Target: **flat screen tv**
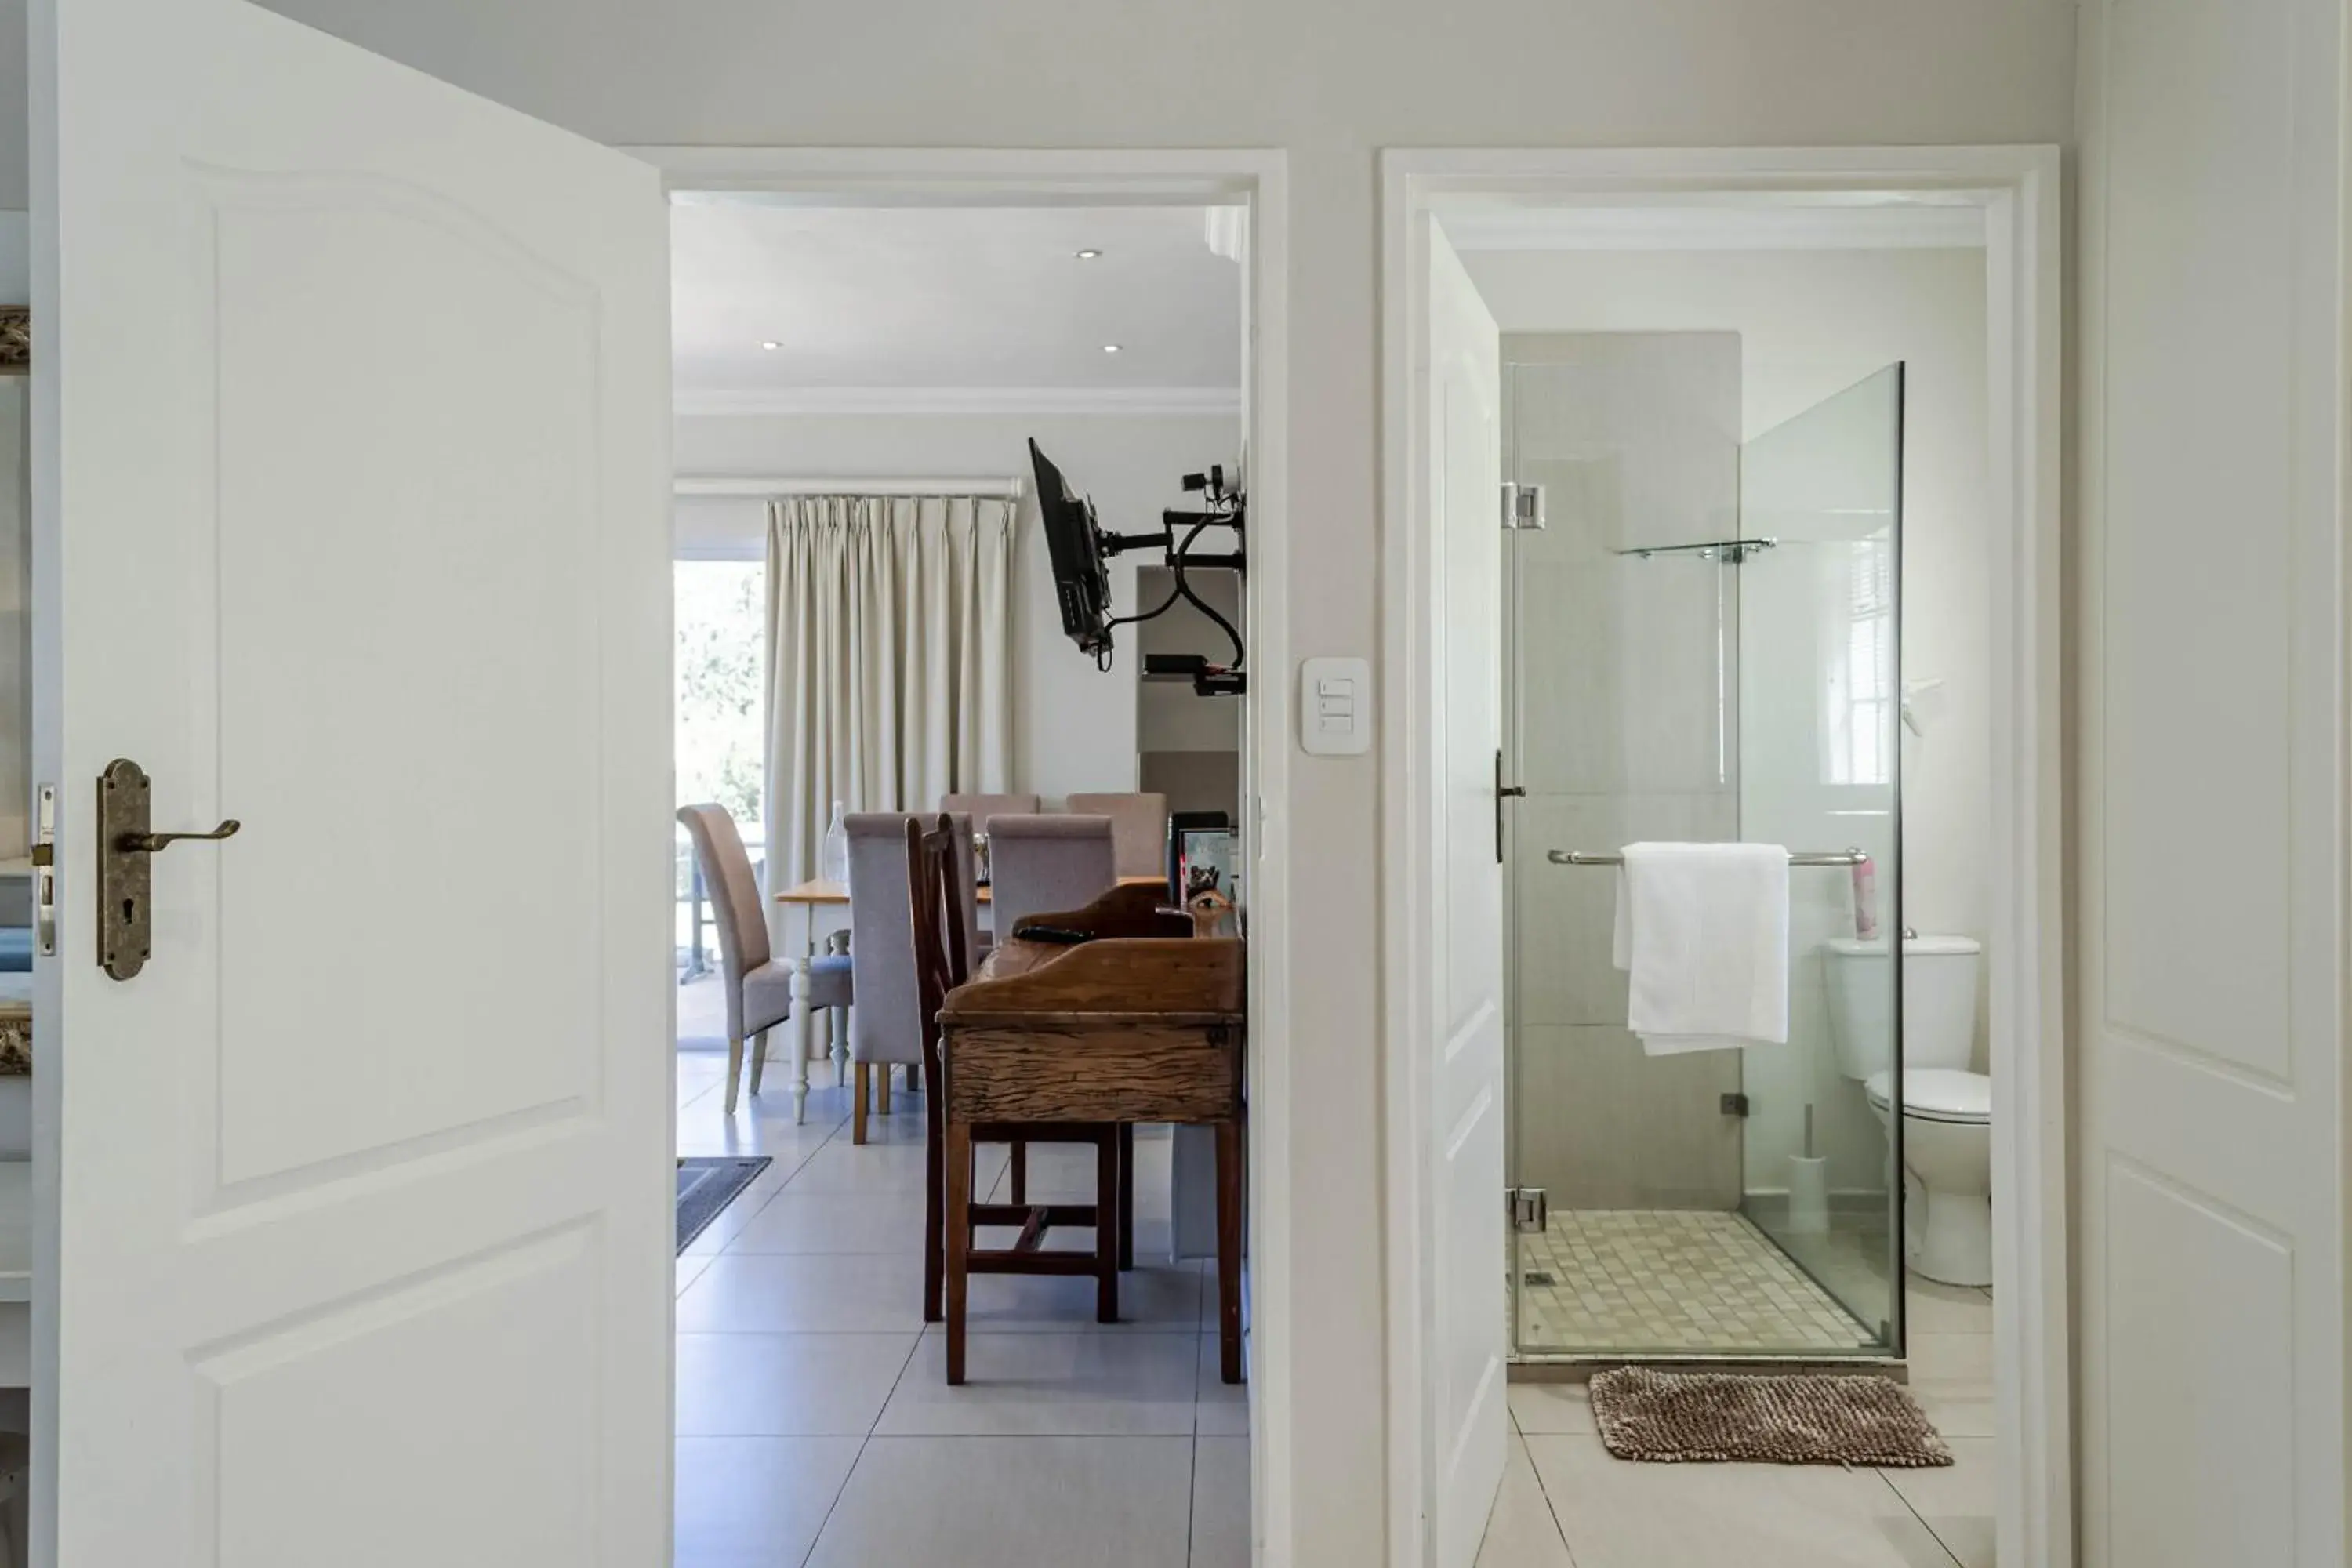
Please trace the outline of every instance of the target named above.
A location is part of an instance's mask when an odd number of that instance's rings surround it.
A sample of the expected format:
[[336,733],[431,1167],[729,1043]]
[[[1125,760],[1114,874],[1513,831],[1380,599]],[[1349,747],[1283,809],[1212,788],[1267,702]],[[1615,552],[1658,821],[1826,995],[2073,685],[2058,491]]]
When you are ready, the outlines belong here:
[[1065,633],[1084,651],[1107,663],[1112,648],[1109,579],[1093,507],[1088,500],[1072,495],[1061,472],[1031,439],[1029,443],[1039,502]]

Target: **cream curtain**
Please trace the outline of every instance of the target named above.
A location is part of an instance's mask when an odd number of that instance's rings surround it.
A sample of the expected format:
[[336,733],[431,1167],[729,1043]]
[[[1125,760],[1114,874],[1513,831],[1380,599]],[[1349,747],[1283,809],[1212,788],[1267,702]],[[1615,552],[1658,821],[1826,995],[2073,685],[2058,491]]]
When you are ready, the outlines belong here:
[[771,887],[788,886],[815,875],[833,801],[852,810],[930,810],[944,793],[1006,790],[1011,735],[1010,587],[1014,506],[1005,499],[956,497],[810,496],[772,501],[769,528],[768,838]]

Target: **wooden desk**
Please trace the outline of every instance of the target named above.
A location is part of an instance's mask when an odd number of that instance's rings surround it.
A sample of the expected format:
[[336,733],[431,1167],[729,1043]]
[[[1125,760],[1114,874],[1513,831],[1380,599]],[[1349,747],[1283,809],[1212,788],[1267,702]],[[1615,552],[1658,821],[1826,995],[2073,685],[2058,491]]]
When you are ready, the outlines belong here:
[[1243,942],[1232,938],[1111,937],[1068,947],[1013,939],[1000,944],[970,983],[950,993],[940,1014],[945,1076],[949,1340],[951,1358],[961,1339],[963,1303],[960,1262],[970,1244],[970,1126],[983,1122],[1177,1122],[1213,1124],[1216,1133],[1219,1321],[1223,1381],[1241,1383],[1241,1256],[1244,1202],[1245,958]]
[[[803,1123],[809,1089],[808,1070],[814,1018],[808,997],[810,966],[816,953],[819,910],[845,910],[850,900],[846,883],[820,878],[804,880],[773,895],[776,903],[799,910],[801,943],[798,956],[782,955],[791,972],[792,1016],[790,1028],[793,1054],[792,1087],[794,1123]],[[830,1042],[837,1085],[846,1074],[848,1041],[845,1037]],[[1165,877],[1130,877],[1118,879],[1120,885],[1166,885]],[[977,901],[983,909],[992,905],[992,889],[984,884],[977,889]]]

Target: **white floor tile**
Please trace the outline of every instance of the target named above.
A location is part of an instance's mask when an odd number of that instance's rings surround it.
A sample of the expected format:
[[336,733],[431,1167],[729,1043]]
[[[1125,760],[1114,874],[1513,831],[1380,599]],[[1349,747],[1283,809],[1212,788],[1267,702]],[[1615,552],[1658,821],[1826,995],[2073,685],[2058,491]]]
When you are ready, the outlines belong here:
[[972,1275],[969,1283],[967,1329],[969,1332],[1063,1332],[1077,1331],[1109,1332],[1198,1332],[1203,1324],[1203,1277],[1198,1264],[1139,1268],[1119,1275],[1119,1322],[1098,1325],[1095,1320],[1096,1285],[1092,1278],[997,1275]]
[[1202,1436],[1195,1446],[1191,1534],[1191,1568],[1250,1568],[1252,1558],[1251,1469],[1247,1437]]
[[1615,1460],[1594,1436],[1533,1436],[1525,1442],[1577,1568],[1952,1568],[1950,1557],[1897,1495],[1873,1472],[1819,1466],[1645,1464]]
[[863,1436],[871,1431],[917,1344],[917,1334],[687,1334],[677,1338],[677,1432],[681,1436]]
[[876,1431],[887,1436],[1188,1436],[1193,1434],[1197,1354],[1190,1341],[1171,1334],[967,1334],[965,1384],[951,1388],[945,1382],[945,1336],[936,1329],[925,1335],[887,1404]]
[[1527,1383],[1509,1384],[1507,1394],[1509,1408],[1519,1431],[1530,1436],[1543,1435],[1590,1435],[1597,1432],[1591,1406],[1588,1385],[1581,1383]]
[[1927,1332],[1914,1332],[1907,1336],[1906,1358],[1913,1382],[1927,1384],[1968,1383],[1990,1385],[1994,1371],[1992,1339],[1989,1333]]
[[808,1560],[809,1568],[884,1568],[937,1563],[961,1568],[1059,1568],[1063,1565],[1116,1565],[1119,1568],[1185,1568],[1192,1489],[1193,1440],[1189,1437],[877,1437],[868,1441]]
[[1198,1419],[1196,1429],[1202,1436],[1247,1436],[1249,1431],[1249,1390],[1247,1384],[1226,1384],[1222,1381],[1220,1339],[1213,1325],[1200,1336],[1197,1356],[1197,1390]]
[[[872,1143],[858,1147],[841,1135],[818,1151],[794,1175],[792,1184],[799,1193],[922,1193],[928,1179],[925,1149],[918,1143]],[[1003,1146],[983,1148],[976,1158],[980,1182],[993,1184],[1007,1155]]]
[[676,1568],[798,1568],[819,1532],[859,1453],[862,1439],[855,1437],[682,1437],[677,1442]]
[[1514,1434],[1503,1478],[1475,1562],[1476,1568],[1574,1568],[1558,1521],[1538,1480],[1523,1440]]
[[1997,1447],[1992,1439],[1947,1437],[1958,1463],[1947,1468],[1883,1471],[1884,1478],[1926,1523],[1962,1568],[1994,1568]]
[[1990,1385],[1918,1384],[1909,1390],[1937,1433],[1947,1438],[1992,1438],[1998,1435],[1994,1398]]
[[924,1243],[925,1203],[923,1192],[845,1193],[803,1191],[794,1187],[779,1193],[745,1224],[724,1248],[730,1253],[814,1254],[843,1253],[919,1252]]
[[1914,1277],[1906,1291],[1907,1327],[1911,1332],[1991,1333],[1992,1328],[1990,1298],[1980,1289],[1947,1286]]
[[922,1330],[923,1273],[920,1253],[800,1256],[749,1254],[719,1256],[678,1299],[676,1322],[679,1333],[874,1332],[915,1333]]

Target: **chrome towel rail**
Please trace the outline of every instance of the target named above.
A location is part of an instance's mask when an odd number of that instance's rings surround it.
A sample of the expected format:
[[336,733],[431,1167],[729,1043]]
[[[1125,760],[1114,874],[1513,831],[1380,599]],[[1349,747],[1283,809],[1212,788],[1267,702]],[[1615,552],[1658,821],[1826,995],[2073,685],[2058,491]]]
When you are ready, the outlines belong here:
[[[1850,867],[1861,864],[1870,858],[1866,852],[1857,847],[1840,851],[1814,852],[1790,852],[1790,864],[1796,867]],[[1579,866],[1622,866],[1622,854],[1552,849],[1547,858],[1554,864]]]

